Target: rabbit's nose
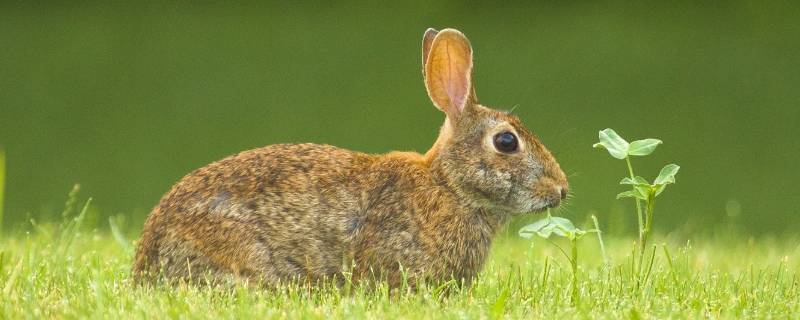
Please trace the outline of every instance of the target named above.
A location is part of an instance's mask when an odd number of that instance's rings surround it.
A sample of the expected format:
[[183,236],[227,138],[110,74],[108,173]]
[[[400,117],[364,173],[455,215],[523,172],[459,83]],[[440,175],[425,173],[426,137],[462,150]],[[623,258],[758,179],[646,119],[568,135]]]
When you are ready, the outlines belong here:
[[568,188],[566,187],[557,187],[558,190],[560,194],[560,196],[562,200],[566,199],[566,198],[568,194]]

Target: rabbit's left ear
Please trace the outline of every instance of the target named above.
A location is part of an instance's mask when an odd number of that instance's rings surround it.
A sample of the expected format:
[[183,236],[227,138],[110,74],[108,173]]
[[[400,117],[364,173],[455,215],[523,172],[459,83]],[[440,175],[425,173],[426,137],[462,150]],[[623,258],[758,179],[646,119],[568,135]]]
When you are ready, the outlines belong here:
[[428,28],[425,32],[423,37],[422,50],[422,67],[423,77],[425,74],[425,67],[427,62],[431,47],[433,41],[439,31],[432,28]]
[[[460,32],[454,29],[445,29],[438,33],[430,28],[425,34],[423,42],[423,53],[425,82],[428,93],[435,106],[446,113],[449,119],[456,120],[467,106],[477,103],[472,84],[472,48],[467,38]],[[425,48],[429,41],[430,45],[427,55]],[[433,40],[427,41],[432,36]]]

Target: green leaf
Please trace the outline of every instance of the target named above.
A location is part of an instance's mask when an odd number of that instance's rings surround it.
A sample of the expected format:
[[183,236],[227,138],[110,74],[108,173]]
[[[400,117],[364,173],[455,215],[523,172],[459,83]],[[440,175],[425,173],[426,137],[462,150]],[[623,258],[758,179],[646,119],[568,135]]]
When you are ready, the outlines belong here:
[[680,168],[677,164],[669,164],[663,167],[658,176],[654,181],[654,185],[664,185],[668,184],[675,183],[675,176],[678,172]]
[[617,199],[628,198],[636,198],[642,200],[647,200],[647,194],[649,193],[650,185],[635,185],[633,189],[619,193],[616,197]]
[[624,178],[620,181],[620,184],[627,185],[632,185],[632,190],[623,192],[617,195],[617,199],[626,198],[631,198],[629,197],[645,200],[647,199],[647,195],[652,187],[648,181],[641,176],[637,176],[632,179],[628,177]]
[[628,177],[623,178],[620,182],[620,184],[625,185],[650,185],[650,184],[647,180],[642,177],[638,176],[636,176],[636,177],[632,179]]
[[552,234],[572,239],[578,230],[571,221],[565,218],[557,217],[547,217],[521,228],[518,232],[519,235],[524,238],[531,238],[535,235],[544,238],[549,238]]
[[635,194],[635,197],[641,200],[645,200],[646,201],[650,192],[652,188],[652,186],[648,185],[635,185],[633,189]]
[[[525,226],[519,230],[520,235],[526,238],[531,238],[529,237],[533,235],[532,234],[537,232],[549,224],[549,218],[545,218]],[[522,235],[522,233],[526,233],[531,235],[526,236]]]
[[[531,238],[536,235],[544,228],[549,225],[549,218],[545,218],[537,221],[531,224],[525,226],[521,228],[518,232],[519,235],[524,238]],[[549,236],[543,237],[545,238],[550,237]]]
[[664,184],[660,185],[656,185],[655,188],[655,195],[657,196],[661,194],[664,190],[666,187],[666,185],[662,185]]
[[568,219],[560,217],[550,217],[551,224],[558,226],[563,229],[569,231],[573,231],[577,229],[572,222]]
[[548,221],[546,221],[546,224],[536,231],[535,234],[542,238],[548,238],[553,234],[555,234],[559,236],[565,237],[567,234],[556,225],[551,223]]
[[628,155],[635,156],[645,156],[650,154],[655,151],[655,150],[658,145],[664,143],[660,140],[656,139],[645,139],[641,140],[638,140],[630,143],[628,153]]
[[636,195],[633,190],[630,190],[619,193],[616,197],[617,199],[628,198],[635,198],[636,196]]
[[560,236],[570,239],[574,239],[581,230],[574,226],[574,224],[569,220],[565,218],[557,217],[551,217],[551,223],[554,227],[553,233]]
[[570,231],[566,230],[565,230],[557,225],[552,225],[552,224],[549,226],[550,230],[551,228],[550,233],[559,236],[570,239],[574,236],[574,233]]
[[599,142],[593,145],[594,148],[598,148],[603,147],[609,152],[612,157],[619,159],[624,159],[628,156],[629,148],[630,147],[629,143],[617,134],[613,129],[608,128],[599,132]]

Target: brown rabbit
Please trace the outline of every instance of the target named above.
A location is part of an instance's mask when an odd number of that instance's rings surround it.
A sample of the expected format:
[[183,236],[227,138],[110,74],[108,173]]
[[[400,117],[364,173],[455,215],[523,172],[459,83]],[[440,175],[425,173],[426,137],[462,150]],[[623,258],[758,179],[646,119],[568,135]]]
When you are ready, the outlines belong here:
[[435,106],[446,114],[438,139],[425,155],[411,152],[393,152],[383,155],[372,155],[316,144],[280,144],[242,152],[194,171],[183,178],[161,199],[146,221],[133,266],[135,279],[157,279],[213,281],[229,278],[271,283],[301,279],[305,281],[340,277],[349,269],[355,279],[378,274],[394,286],[404,279],[438,281],[453,279],[469,282],[482,268],[495,233],[511,216],[557,206],[566,195],[568,185],[565,175],[551,154],[515,115],[478,105],[471,78],[473,62],[471,45],[462,33],[453,29],[437,30],[427,29],[423,42],[423,72],[428,93]]

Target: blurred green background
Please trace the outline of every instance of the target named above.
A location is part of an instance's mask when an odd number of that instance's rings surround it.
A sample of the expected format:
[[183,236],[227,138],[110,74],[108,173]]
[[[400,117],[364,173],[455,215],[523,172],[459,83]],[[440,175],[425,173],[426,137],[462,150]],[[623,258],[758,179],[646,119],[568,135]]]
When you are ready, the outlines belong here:
[[688,234],[726,230],[718,226],[732,226],[756,234],[789,232],[800,223],[797,193],[800,121],[800,4],[755,1],[654,3],[643,4],[560,2],[487,4],[421,1],[400,3],[256,4],[217,5],[174,2],[155,4],[0,4],[0,142],[8,155],[6,226],[22,226],[30,219],[56,219],[71,184],[79,181],[102,215],[125,213],[137,228],[162,194],[185,173],[238,151],[280,142],[318,142],[374,153],[396,150],[428,150],[444,117],[427,99],[420,72],[420,40],[426,27],[461,29],[471,40],[475,51],[477,92],[482,103],[502,109],[513,108],[553,152],[569,176],[574,197],[562,212],[578,221],[593,212],[614,229],[632,229],[634,222],[630,201],[615,201],[625,164],[592,147],[599,130],[610,126],[629,139],[655,137],[666,141],[650,158],[634,160],[638,173],[651,179],[664,164],[674,162],[683,166],[677,182],[659,201],[655,224],[663,231],[677,230]]

